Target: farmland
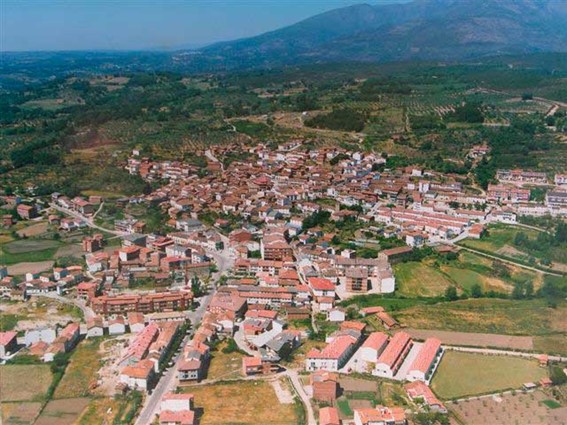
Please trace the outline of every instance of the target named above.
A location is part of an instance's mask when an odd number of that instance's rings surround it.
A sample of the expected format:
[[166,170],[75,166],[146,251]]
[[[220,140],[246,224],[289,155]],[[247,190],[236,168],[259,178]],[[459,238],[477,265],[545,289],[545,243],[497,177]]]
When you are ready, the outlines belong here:
[[399,285],[397,290],[400,295],[404,295],[409,297],[414,296],[438,296],[443,294],[446,288],[453,282],[437,270],[427,264],[414,262],[407,262],[398,264],[394,266],[394,273],[396,277],[396,283]]
[[438,396],[444,399],[452,399],[479,394],[497,392],[509,389],[519,389],[525,382],[537,382],[546,375],[546,369],[539,366],[537,361],[511,357],[483,355],[479,354],[448,351],[446,352],[432,381],[432,388]]
[[485,418],[490,417],[491,425],[526,424],[558,424],[565,423],[565,409],[561,412],[549,408],[544,404],[548,395],[540,391],[528,393],[516,393],[500,396],[469,400],[451,405],[450,410],[463,422],[467,424],[474,424],[481,423]]
[[199,423],[203,425],[246,424],[266,423],[295,425],[299,422],[293,404],[280,404],[273,389],[266,381],[236,381],[211,385],[189,386],[182,387],[183,392],[194,394],[197,414],[200,418]]
[[0,401],[4,402],[9,401],[39,401],[43,400],[52,381],[52,375],[49,366],[41,364],[42,365],[8,365],[0,366]]
[[70,399],[52,400],[48,402],[35,423],[38,425],[73,425],[90,401],[86,398],[72,398]]

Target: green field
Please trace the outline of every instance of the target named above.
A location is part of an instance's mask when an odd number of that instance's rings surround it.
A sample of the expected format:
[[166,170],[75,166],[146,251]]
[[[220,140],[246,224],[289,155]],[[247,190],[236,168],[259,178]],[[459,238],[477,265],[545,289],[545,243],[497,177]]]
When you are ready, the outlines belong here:
[[520,389],[523,384],[529,382],[537,382],[546,375],[546,369],[538,366],[538,361],[506,356],[491,356],[479,354],[447,351],[444,356],[432,381],[431,387],[438,396],[444,399],[451,399],[486,393],[498,392],[510,389]]
[[443,294],[448,286],[450,286],[454,283],[440,272],[427,264],[415,262],[398,263],[394,267],[394,273],[396,278],[397,292],[401,295],[410,297],[423,296],[438,296]]
[[528,300],[522,301],[498,299],[470,299],[447,303],[440,303],[433,305],[421,304],[399,311],[393,312],[393,316],[402,323],[417,329],[433,329],[469,332],[477,332],[519,335],[547,335],[567,332],[567,324],[564,319],[567,312],[567,304],[563,303],[556,308],[549,308],[544,300]]
[[23,240],[19,240],[7,243],[0,247],[0,258],[2,258],[2,263],[7,265],[16,264],[22,262],[34,262],[45,261],[53,259],[57,251],[62,245],[60,242],[52,240],[44,240],[27,239]]
[[567,250],[565,244],[555,245],[551,245],[543,243],[537,244],[534,249],[528,249],[515,243],[516,236],[521,232],[532,242],[536,241],[541,232],[527,228],[522,227],[499,224],[488,227],[488,235],[484,236],[480,239],[468,239],[464,240],[459,243],[463,246],[487,252],[496,254],[503,257],[520,260],[526,262],[532,257],[539,260],[546,258],[552,261],[563,263],[567,263]]
[[83,340],[72,353],[69,364],[54,394],[54,399],[60,399],[82,397],[89,395],[91,385],[97,381],[97,373],[101,365],[99,349],[101,338]]

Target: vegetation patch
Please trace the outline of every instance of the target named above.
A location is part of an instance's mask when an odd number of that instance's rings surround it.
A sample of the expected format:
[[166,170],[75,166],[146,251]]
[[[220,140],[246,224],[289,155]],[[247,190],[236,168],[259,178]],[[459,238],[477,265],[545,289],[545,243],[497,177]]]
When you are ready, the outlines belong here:
[[294,404],[280,404],[272,386],[268,383],[263,381],[236,381],[206,385],[181,387],[183,392],[194,394],[196,410],[199,417],[199,423],[203,425],[243,424],[272,423],[295,425],[298,421]]
[[78,397],[83,397],[89,395],[97,380],[97,373],[101,365],[99,350],[100,339],[96,338],[82,341],[72,353],[69,364],[54,394],[54,398],[59,399]]
[[0,400],[5,401],[40,401],[44,399],[52,382],[52,375],[49,365],[40,364],[36,365],[32,364],[18,364],[16,365],[6,365],[0,366]]

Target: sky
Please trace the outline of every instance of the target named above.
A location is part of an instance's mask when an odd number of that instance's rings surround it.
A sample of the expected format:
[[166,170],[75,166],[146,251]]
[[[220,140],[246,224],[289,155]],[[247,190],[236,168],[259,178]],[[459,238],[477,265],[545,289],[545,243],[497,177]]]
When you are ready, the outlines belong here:
[[218,41],[229,40],[251,36],[292,24],[313,15],[336,8],[361,3],[377,4],[397,2],[402,0],[203,0],[0,0],[0,51],[106,50],[171,49],[182,47],[193,47]]

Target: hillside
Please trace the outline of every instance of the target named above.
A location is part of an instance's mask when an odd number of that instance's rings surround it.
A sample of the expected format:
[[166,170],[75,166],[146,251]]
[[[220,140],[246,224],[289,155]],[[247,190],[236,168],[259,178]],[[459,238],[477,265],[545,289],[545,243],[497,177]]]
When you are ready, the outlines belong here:
[[337,9],[309,18],[296,24],[251,38],[214,44],[190,55],[182,53],[177,55],[177,60],[183,61],[197,68],[229,68],[268,67],[317,62],[365,61],[377,62],[405,60],[458,60],[500,54],[519,54],[546,51],[567,51],[567,30],[564,23],[567,18],[567,3],[550,0],[480,0],[469,1],[445,0],[416,0],[410,3],[371,6],[363,4]]

